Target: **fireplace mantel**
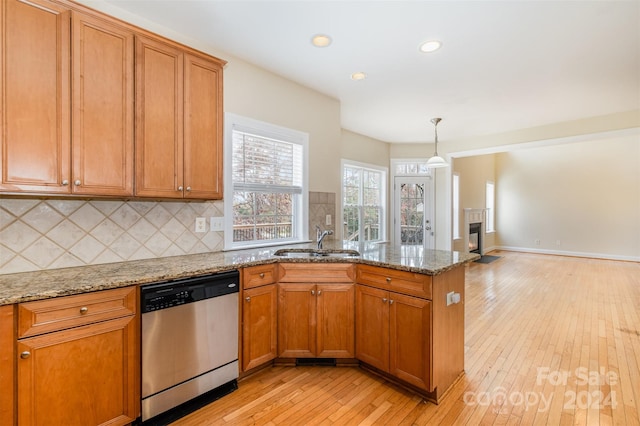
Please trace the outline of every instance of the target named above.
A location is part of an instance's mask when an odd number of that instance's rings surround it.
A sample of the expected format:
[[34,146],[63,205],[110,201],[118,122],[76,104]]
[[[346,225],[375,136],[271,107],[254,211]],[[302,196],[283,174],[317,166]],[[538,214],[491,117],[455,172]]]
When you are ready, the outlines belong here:
[[469,225],[475,223],[481,223],[481,228],[480,232],[481,236],[479,243],[480,254],[484,256],[484,250],[486,231],[486,209],[482,209],[464,208],[464,226],[463,231],[464,251],[468,253],[469,251]]

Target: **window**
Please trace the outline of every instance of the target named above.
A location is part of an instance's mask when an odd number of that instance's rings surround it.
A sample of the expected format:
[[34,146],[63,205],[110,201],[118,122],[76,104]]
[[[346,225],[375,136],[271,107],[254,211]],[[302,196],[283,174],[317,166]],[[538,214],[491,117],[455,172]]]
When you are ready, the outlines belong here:
[[308,135],[295,131],[233,115],[227,114],[226,130],[227,134],[227,141],[225,169],[226,194],[230,194],[231,203],[225,203],[225,216],[229,218],[225,238],[225,247],[229,248],[252,247],[290,242],[302,241],[308,238],[306,231],[307,214],[304,208],[308,200],[306,166]]
[[344,239],[351,241],[382,241],[386,234],[385,228],[384,207],[386,203],[386,169],[368,165],[349,163],[343,163],[343,207]]
[[492,182],[487,182],[486,185],[486,232],[495,232],[495,184]]
[[459,226],[460,218],[460,197],[459,192],[460,178],[459,174],[455,173],[452,176],[452,204],[453,226],[453,239],[460,239],[460,224]]

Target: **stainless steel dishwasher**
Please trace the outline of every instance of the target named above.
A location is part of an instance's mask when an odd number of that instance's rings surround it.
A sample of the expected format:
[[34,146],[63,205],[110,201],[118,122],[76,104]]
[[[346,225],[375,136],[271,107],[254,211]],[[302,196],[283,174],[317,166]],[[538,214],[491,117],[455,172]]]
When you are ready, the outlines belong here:
[[224,389],[226,393],[237,388],[238,368],[238,307],[239,273],[235,270],[230,272],[141,286],[141,299],[142,417],[143,422],[162,414],[182,409],[191,401],[205,394],[213,394],[218,389]]

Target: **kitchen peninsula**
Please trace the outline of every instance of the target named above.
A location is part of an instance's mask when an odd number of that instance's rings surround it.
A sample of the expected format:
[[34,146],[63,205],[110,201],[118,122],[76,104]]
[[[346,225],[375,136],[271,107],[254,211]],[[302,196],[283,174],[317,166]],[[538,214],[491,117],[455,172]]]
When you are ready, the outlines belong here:
[[[326,242],[324,256],[276,256],[276,251],[284,247],[219,252],[15,274],[0,275],[0,381],[3,389],[17,389],[14,393],[4,393],[0,401],[0,418],[31,419],[24,411],[38,410],[37,392],[43,372],[37,370],[46,364],[43,349],[51,350],[58,341],[69,343],[73,332],[80,332],[80,338],[95,337],[95,327],[108,328],[115,333],[109,347],[116,348],[111,355],[121,376],[115,382],[126,389],[110,389],[117,397],[101,398],[108,401],[123,401],[114,417],[116,424],[128,424],[140,415],[139,379],[139,285],[239,269],[243,275],[240,293],[241,343],[240,348],[241,376],[297,353],[294,357],[319,357],[348,358],[370,371],[402,385],[435,402],[441,401],[447,390],[464,373],[464,265],[479,256],[475,254],[423,249],[415,246],[395,247],[389,244],[369,244]],[[277,322],[290,300],[308,300],[310,294],[317,298],[307,304],[313,317],[310,324],[318,324],[318,331],[312,329],[312,351],[302,352],[296,346],[293,352],[286,352],[284,347],[293,343],[289,328]],[[346,350],[322,352],[322,320],[323,309],[335,309],[338,305],[347,307],[350,315],[333,317],[348,320],[340,325],[340,333],[347,341]],[[267,331],[251,329],[249,295],[265,289],[272,289],[272,321],[260,321],[260,327],[269,327]],[[251,352],[252,336],[270,335],[266,353]],[[286,290],[304,289],[307,299],[290,299]],[[65,302],[80,297],[89,297],[89,316],[85,305]],[[292,250],[311,250],[313,245],[287,245]],[[64,400],[86,404],[83,398],[75,398],[67,392]],[[344,256],[337,252],[356,249],[358,256]],[[67,379],[67,373],[58,371],[55,378],[62,380]],[[338,287],[341,298],[328,299]]]

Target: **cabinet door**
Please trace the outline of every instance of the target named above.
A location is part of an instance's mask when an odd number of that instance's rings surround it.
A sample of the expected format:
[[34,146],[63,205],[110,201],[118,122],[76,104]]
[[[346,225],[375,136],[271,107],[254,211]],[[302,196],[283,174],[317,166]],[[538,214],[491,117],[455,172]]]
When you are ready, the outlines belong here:
[[389,292],[361,285],[356,285],[356,357],[360,360],[375,367],[387,372],[389,371],[389,304],[388,302]]
[[185,70],[184,91],[185,101],[184,134],[184,178],[185,198],[208,199],[221,199],[223,194],[222,181],[223,160],[222,149],[223,134],[222,113],[223,109],[222,98],[222,66],[216,62],[195,56],[185,54]]
[[424,299],[402,295],[391,292],[389,296],[390,312],[390,368],[389,372],[401,380],[426,390],[430,390],[431,348],[430,342],[431,316],[431,302]]
[[2,126],[0,134],[0,191],[24,192],[70,193],[70,99],[69,76],[70,52],[70,13],[59,6],[42,0],[27,2],[12,0],[2,2],[2,77],[1,89],[2,105]]
[[133,195],[133,71],[133,33],[122,28],[108,24],[104,21],[74,12],[72,29],[73,51],[73,71],[72,75],[73,93],[73,136],[72,140],[73,176],[73,193],[85,194],[125,196]]
[[121,318],[19,340],[17,345],[18,407],[18,425],[104,425],[122,425],[131,423],[138,417],[140,401],[139,386],[139,360],[136,354],[137,337],[135,316]]
[[354,284],[335,284],[317,285],[317,357],[344,358],[355,358],[355,347],[355,325],[354,321],[355,309],[355,288]]
[[260,287],[252,288],[243,292],[244,300],[242,314],[242,370],[246,371],[263,364],[277,357],[277,285],[273,284]]
[[316,288],[314,284],[297,283],[293,284],[278,284],[278,348],[279,356],[287,358],[308,357],[315,357],[316,349]]
[[136,111],[136,176],[135,195],[145,197],[182,198],[184,185],[183,172],[183,52],[176,47],[145,37],[136,37],[136,62],[135,71],[136,93],[135,97]]

